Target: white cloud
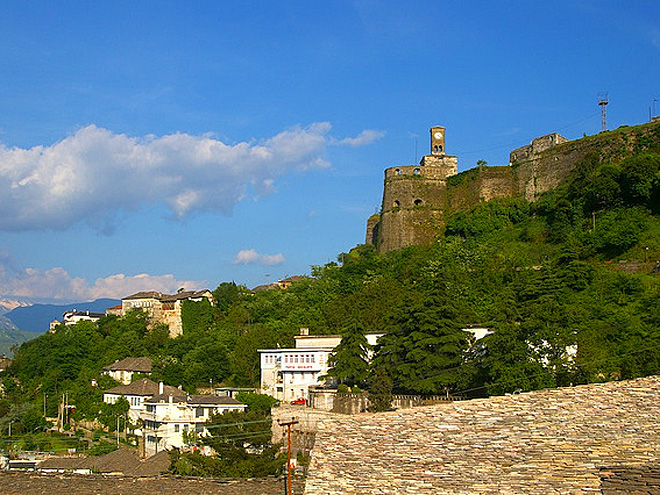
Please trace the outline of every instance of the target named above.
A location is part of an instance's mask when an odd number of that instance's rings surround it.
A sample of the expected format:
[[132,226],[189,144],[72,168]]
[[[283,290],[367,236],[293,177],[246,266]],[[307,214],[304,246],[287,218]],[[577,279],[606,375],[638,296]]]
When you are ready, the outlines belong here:
[[263,254],[259,254],[255,249],[246,249],[238,252],[232,264],[241,264],[245,265],[252,264],[256,264],[266,266],[275,266],[284,263],[286,260],[283,254],[279,253],[271,255]]
[[154,290],[167,293],[173,293],[181,287],[192,290],[204,288],[208,282],[204,281],[191,281],[177,280],[172,274],[158,275],[140,274],[134,275],[116,274],[103,278],[97,278],[91,286],[84,278],[73,277],[63,268],[57,267],[46,270],[30,268],[21,269],[16,267],[10,256],[0,253],[0,295],[20,298],[77,301],[89,301],[101,298],[121,298],[139,291],[148,290]]
[[385,132],[381,131],[371,130],[363,130],[358,136],[354,137],[345,138],[337,141],[338,144],[353,147],[357,147],[361,146],[368,145],[384,137]]
[[147,204],[161,203],[166,205],[176,218],[182,218],[196,211],[215,211],[229,215],[235,204],[248,197],[263,197],[275,189],[274,180],[284,174],[328,167],[324,157],[327,146],[342,144],[357,146],[368,144],[383,134],[375,131],[365,131],[355,138],[336,140],[328,136],[332,126],[328,123],[317,123],[304,127],[294,127],[261,142],[242,142],[229,145],[208,135],[197,136],[181,133],[162,136],[131,137],[91,125],[50,146],[36,146],[29,149],[0,146],[0,230],[13,231],[49,229],[65,229],[82,220],[98,230],[109,230],[117,212],[135,210]]

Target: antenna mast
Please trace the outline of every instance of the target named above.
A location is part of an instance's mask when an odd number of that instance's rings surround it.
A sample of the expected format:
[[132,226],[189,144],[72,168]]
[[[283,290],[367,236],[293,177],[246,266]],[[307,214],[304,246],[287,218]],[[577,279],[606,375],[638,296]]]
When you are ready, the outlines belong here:
[[608,93],[602,93],[598,95],[599,100],[598,104],[601,108],[601,122],[602,128],[601,132],[607,131],[607,116],[606,107],[609,102],[608,97]]

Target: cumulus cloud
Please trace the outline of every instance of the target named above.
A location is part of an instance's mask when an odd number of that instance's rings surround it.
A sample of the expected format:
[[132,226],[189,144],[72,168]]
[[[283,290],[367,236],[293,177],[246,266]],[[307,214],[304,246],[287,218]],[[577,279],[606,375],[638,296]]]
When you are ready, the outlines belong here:
[[[330,136],[331,124],[324,122],[294,127],[263,141],[227,144],[209,135],[197,136],[181,133],[162,136],[131,137],[89,124],[72,135],[50,146],[36,146],[30,149],[10,148],[0,145],[0,230],[13,231],[48,229],[65,229],[82,220],[101,230],[110,228],[117,212],[135,210],[147,204],[161,203],[166,205],[177,219],[198,211],[215,211],[229,215],[236,204],[247,197],[261,197],[274,191],[274,180],[284,174],[328,167],[329,163],[324,158],[325,150],[338,142]],[[347,138],[339,142],[353,146],[367,144],[373,140],[372,131],[366,131],[354,138]]]
[[358,136],[345,138],[337,141],[338,144],[351,147],[358,147],[368,145],[382,138],[386,134],[382,131],[370,130],[363,130]]
[[139,291],[152,290],[168,293],[174,293],[177,289],[182,287],[192,290],[197,290],[205,287],[208,282],[204,281],[193,281],[177,280],[172,274],[158,275],[140,274],[134,275],[116,274],[103,278],[97,278],[91,286],[84,278],[73,277],[64,269],[59,267],[43,270],[32,268],[19,269],[7,253],[0,253],[0,295],[20,298],[77,301],[89,301],[101,298],[121,298]]
[[241,265],[256,264],[266,266],[275,266],[284,263],[286,260],[283,254],[279,253],[271,255],[265,254],[260,254],[254,249],[246,249],[238,252],[232,264],[243,264]]

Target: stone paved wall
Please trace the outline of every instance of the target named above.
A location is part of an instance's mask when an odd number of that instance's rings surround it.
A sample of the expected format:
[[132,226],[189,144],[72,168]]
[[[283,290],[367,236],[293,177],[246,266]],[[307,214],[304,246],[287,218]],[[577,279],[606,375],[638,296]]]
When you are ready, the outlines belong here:
[[[336,418],[320,422],[305,490],[306,495],[433,493],[438,494],[577,494],[602,493],[603,467],[612,472],[619,466],[628,470],[652,464],[660,457],[660,376],[635,380],[538,391],[524,394],[467,401],[401,411]],[[646,493],[660,493],[660,487],[645,480]]]

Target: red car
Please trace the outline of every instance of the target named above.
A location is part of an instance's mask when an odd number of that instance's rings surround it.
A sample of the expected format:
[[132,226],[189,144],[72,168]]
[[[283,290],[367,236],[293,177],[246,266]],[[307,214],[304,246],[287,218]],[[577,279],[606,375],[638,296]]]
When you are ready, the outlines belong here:
[[296,399],[291,401],[290,404],[293,405],[306,405],[307,402],[306,399],[301,397],[301,398]]

